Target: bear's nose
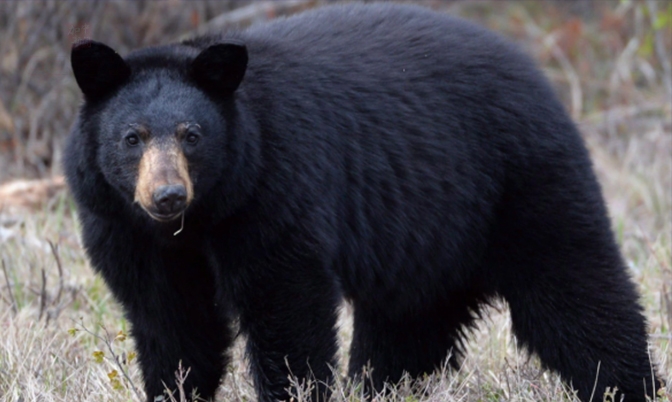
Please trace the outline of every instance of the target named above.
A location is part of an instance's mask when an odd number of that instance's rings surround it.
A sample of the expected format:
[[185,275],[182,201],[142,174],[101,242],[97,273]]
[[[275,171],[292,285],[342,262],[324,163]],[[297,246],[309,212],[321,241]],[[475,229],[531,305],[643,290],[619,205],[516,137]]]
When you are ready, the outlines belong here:
[[182,211],[185,207],[187,196],[186,188],[182,185],[164,185],[156,189],[153,194],[153,201],[159,213],[163,215],[171,215]]

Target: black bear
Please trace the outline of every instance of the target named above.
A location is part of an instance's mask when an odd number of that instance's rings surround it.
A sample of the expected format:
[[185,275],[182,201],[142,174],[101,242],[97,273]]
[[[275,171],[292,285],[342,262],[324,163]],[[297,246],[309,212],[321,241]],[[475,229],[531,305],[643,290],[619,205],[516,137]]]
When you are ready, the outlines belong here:
[[227,351],[238,331],[246,336],[246,349],[259,401],[287,400],[290,375],[320,380],[313,397],[324,397],[335,364],[337,307],[343,298],[354,306],[354,331],[349,364],[350,375],[360,377],[364,365],[371,364],[373,390],[399,379],[405,371],[414,376],[433,371],[452,352],[451,364],[458,365],[461,335],[472,325],[482,304],[499,297],[510,305],[513,329],[520,343],[577,390],[581,401],[616,385],[629,401],[644,401],[658,386],[647,351],[647,330],[636,290],[617,248],[601,193],[582,139],[543,75],[521,51],[498,35],[459,19],[415,6],[354,4],[328,7],[244,30],[134,51],[124,58],[104,44],[88,40],[73,44],[71,63],[85,101],[67,143],[64,160],[67,179],[76,199],[87,254],[124,308],[132,327],[149,402],[173,386],[178,361],[191,369],[185,386],[207,400],[213,398],[229,359]]

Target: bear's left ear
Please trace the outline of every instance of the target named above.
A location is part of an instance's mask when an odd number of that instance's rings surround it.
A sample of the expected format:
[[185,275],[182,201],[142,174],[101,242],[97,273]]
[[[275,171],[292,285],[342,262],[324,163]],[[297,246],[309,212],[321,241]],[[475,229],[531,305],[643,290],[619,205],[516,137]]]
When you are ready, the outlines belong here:
[[243,78],[247,67],[248,59],[248,55],[246,47],[241,44],[229,43],[213,45],[205,49],[192,61],[190,73],[192,77],[200,87],[209,92],[213,91],[223,95],[232,93],[237,89]]

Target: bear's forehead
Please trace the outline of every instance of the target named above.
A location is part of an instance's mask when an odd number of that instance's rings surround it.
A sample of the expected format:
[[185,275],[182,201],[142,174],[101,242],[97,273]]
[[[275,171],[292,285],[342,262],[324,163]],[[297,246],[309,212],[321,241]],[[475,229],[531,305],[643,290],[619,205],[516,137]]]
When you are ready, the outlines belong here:
[[202,122],[213,121],[213,116],[218,116],[216,106],[209,101],[206,95],[193,86],[183,81],[170,78],[157,71],[148,74],[149,79],[144,79],[129,83],[111,101],[111,105],[106,111],[108,121],[123,125],[136,123],[145,125],[152,131],[173,131],[177,124],[192,121]]
[[195,96],[199,91],[190,83],[170,71],[153,69],[155,70],[145,71],[131,78],[133,79],[125,87],[126,96],[132,99],[142,99],[142,102],[151,104],[160,101],[164,102],[168,100],[164,98],[186,101]]
[[168,70],[179,73],[181,75],[186,75],[188,69],[190,64],[198,54],[198,50],[190,46],[176,45],[169,45],[165,46],[149,47],[133,51],[124,58],[126,62],[134,73],[138,73],[157,70]]

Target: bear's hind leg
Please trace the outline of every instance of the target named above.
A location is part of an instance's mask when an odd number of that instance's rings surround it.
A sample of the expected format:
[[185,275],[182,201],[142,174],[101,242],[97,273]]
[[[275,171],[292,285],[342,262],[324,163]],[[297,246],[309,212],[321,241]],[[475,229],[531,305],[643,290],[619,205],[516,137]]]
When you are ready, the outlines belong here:
[[[367,304],[354,302],[354,332],[350,350],[349,375],[353,378],[364,381],[364,387],[380,391],[385,383],[396,384],[406,371],[413,379],[425,373],[429,374],[442,367],[448,357],[450,366],[455,369],[459,368],[459,358],[461,354],[461,338],[463,331],[471,326],[478,315],[479,305],[483,298],[479,295],[465,293],[423,308],[419,311],[410,311],[405,316],[392,318],[390,312],[372,310]],[[370,378],[362,378],[362,369],[367,366],[371,367]]]
[[[581,400],[589,400],[594,385],[596,392],[594,399],[601,400],[606,387],[617,387],[627,395],[626,401],[645,401],[645,395],[652,396],[652,369],[648,358],[645,324],[633,285],[625,275],[616,275],[612,278],[600,278],[584,279],[560,275],[541,275],[526,282],[525,289],[510,287],[502,292],[510,307],[513,330],[520,343],[539,356],[543,365],[557,372],[576,389]],[[596,288],[585,281],[598,281],[601,285]],[[557,265],[556,270],[564,269]]]
[[647,335],[646,326],[635,285],[629,276],[612,235],[606,215],[598,204],[568,202],[555,208],[553,213],[546,213],[529,204],[519,204],[519,210],[525,212],[505,217],[501,223],[502,232],[497,234],[489,256],[489,264],[494,275],[500,275],[499,293],[509,303],[513,328],[519,342],[530,351],[538,355],[544,366],[559,373],[564,380],[576,389],[581,400],[588,402],[595,386],[594,400],[602,400],[606,387],[617,387],[625,396],[625,401],[644,401],[647,395],[652,397],[655,379],[647,350]]

